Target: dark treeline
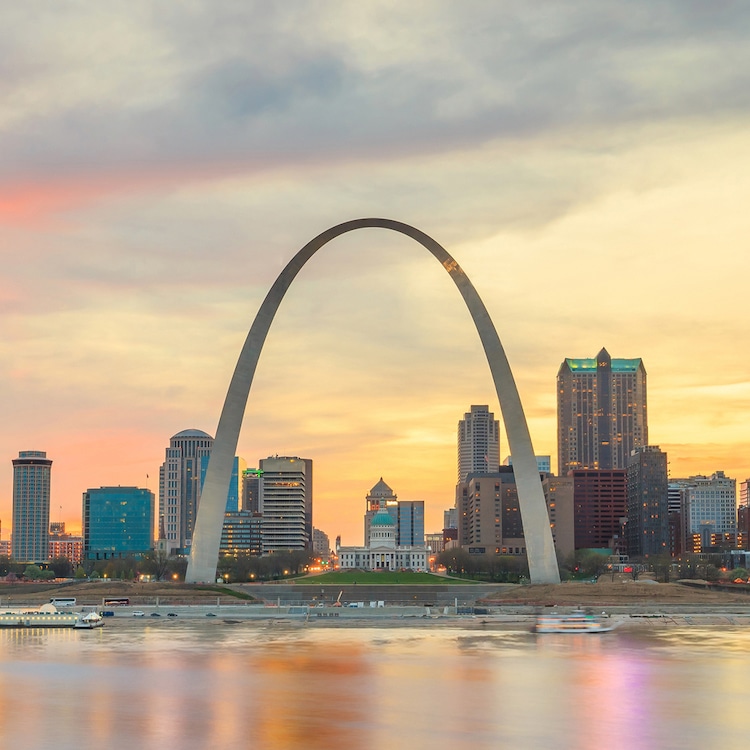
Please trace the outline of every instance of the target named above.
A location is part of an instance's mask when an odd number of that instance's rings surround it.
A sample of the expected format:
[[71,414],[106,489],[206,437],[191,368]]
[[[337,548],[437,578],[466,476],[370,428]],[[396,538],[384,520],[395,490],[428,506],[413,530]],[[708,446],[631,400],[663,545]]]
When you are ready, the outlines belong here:
[[[188,558],[181,556],[168,556],[162,552],[152,551],[139,558],[131,556],[106,560],[85,560],[75,568],[67,558],[56,558],[40,565],[30,565],[26,563],[17,563],[7,556],[0,558],[0,576],[12,580],[50,580],[56,578],[131,580],[137,579],[141,575],[148,575],[158,580],[184,580]],[[217,576],[228,582],[239,582],[275,580],[303,573],[313,558],[313,554],[306,550],[277,551],[262,558],[241,553],[235,556],[224,556],[219,560]]]

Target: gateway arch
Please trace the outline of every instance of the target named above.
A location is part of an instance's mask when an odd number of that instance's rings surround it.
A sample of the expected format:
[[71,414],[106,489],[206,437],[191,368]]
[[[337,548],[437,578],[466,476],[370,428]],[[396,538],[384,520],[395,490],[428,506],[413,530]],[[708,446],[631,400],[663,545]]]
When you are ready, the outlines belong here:
[[328,229],[313,239],[296,254],[277,278],[260,307],[241,351],[222,410],[199,504],[186,576],[186,582],[207,582],[215,580],[226,501],[233,463],[247,400],[264,342],[283,297],[299,271],[319,249],[340,235],[363,228],[381,228],[401,233],[417,241],[441,263],[456,285],[470,312],[484,349],[497,393],[512,458],[523,525],[531,583],[559,583],[560,579],[548,514],[536,461],[522,405],[508,361],[487,309],[470,281],[453,257],[437,242],[416,228],[394,220],[379,218],[364,218],[346,222]]

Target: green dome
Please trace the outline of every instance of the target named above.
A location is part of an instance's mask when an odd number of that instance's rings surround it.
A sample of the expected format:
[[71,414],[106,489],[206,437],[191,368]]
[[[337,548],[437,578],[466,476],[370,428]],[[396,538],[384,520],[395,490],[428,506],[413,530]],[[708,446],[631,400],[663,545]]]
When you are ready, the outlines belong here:
[[371,522],[371,526],[386,527],[395,527],[395,524],[392,518],[386,509],[381,508],[374,516]]

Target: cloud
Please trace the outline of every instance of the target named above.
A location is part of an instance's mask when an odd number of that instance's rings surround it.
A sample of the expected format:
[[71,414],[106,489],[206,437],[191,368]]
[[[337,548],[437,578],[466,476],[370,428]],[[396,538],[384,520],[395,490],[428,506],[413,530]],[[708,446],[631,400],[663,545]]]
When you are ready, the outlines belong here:
[[[33,64],[18,43],[9,45],[6,86],[14,115],[3,125],[0,157],[6,181],[55,175],[89,175],[182,169],[254,172],[296,165],[391,159],[464,150],[503,139],[533,140],[574,128],[605,129],[616,123],[639,124],[682,117],[715,117],[748,109],[750,56],[744,44],[750,13],[739,4],[725,5],[709,15],[683,3],[630,3],[626,12],[621,6],[582,2],[553,7],[473,4],[471,13],[447,3],[411,4],[395,13],[392,4],[373,3],[349,12],[327,4],[289,3],[279,10],[264,3],[190,4],[174,9],[133,4],[129,10],[102,7],[89,19],[90,4],[82,3],[34,17],[47,52],[33,45],[41,60],[56,59],[56,65]],[[13,33],[30,36],[32,19],[12,9]],[[74,47],[68,33],[79,24],[74,42],[95,26],[98,31]]]

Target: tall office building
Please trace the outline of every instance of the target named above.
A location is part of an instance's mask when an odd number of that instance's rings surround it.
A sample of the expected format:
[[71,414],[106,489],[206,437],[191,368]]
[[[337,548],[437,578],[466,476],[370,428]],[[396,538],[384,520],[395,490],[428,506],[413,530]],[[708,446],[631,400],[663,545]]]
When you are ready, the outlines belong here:
[[170,444],[166,451],[165,461],[160,468],[159,483],[159,515],[163,520],[167,543],[170,550],[182,553],[189,552],[195,522],[200,491],[201,459],[210,455],[214,439],[208,434],[198,429],[189,429],[178,433],[170,439]]
[[472,554],[502,554],[525,555],[526,550],[515,479],[512,467],[501,466],[493,473],[469,474],[465,481],[457,484],[457,505],[459,518],[458,535],[458,544]]
[[147,489],[123,486],[87,489],[83,496],[83,554],[86,559],[95,560],[102,560],[144,555],[154,547],[154,494]]
[[[526,555],[525,539],[513,467],[501,466],[498,471],[490,474],[470,474],[465,481],[457,485],[458,532],[457,537],[458,544],[472,554]],[[573,514],[573,492],[572,481],[569,477],[557,478],[547,476],[542,483],[556,549],[562,554],[569,554],[574,548]]]
[[312,460],[295,457],[283,457],[275,456],[260,460],[260,505],[263,516],[262,535],[263,552],[310,548],[312,543],[312,524],[313,494]]
[[727,534],[732,535],[736,533],[737,517],[736,479],[726,477],[723,471],[716,471],[710,476],[693,476],[685,480],[679,480],[683,483],[685,495],[685,511],[687,530],[690,536],[700,536],[700,546],[703,551],[709,551],[710,547],[715,546],[718,537],[722,537]]
[[646,372],[641,359],[612,359],[604,347],[594,359],[564,359],[557,374],[558,418],[558,473],[563,476],[573,469],[626,469],[632,450],[648,443],[646,391]]
[[627,506],[628,498],[626,470],[573,470],[569,475],[573,480],[573,486],[575,549],[611,549],[621,554],[626,554],[623,533],[627,517]]
[[499,437],[499,421],[494,419],[494,415],[487,405],[472,405],[469,412],[465,414],[463,419],[458,422],[458,482],[463,482],[469,474],[492,473],[497,472],[500,462]]
[[18,459],[13,459],[13,508],[12,531],[12,557],[18,562],[33,562],[46,561],[48,557],[50,502],[50,479],[52,460],[46,458],[46,451],[20,451]]
[[628,554],[632,556],[652,556],[669,552],[668,487],[667,455],[657,446],[639,446],[632,451],[627,469],[628,519],[626,528],[628,549]]

